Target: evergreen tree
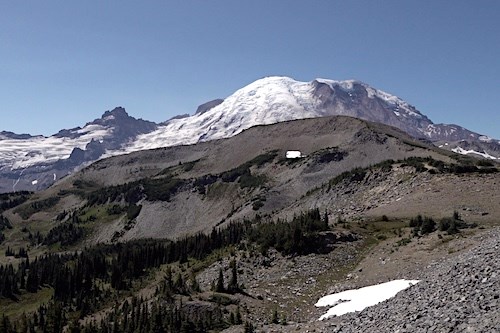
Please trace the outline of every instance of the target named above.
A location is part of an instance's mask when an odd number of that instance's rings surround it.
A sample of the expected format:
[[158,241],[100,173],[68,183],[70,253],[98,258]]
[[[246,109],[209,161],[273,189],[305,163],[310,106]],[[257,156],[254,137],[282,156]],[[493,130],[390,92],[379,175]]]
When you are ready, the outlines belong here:
[[9,319],[4,313],[0,321],[0,333],[15,333],[15,332]]
[[225,291],[224,282],[224,278],[222,268],[220,268],[219,271],[219,273],[215,289],[216,292],[219,292],[224,293]]
[[279,324],[279,318],[277,309],[275,308],[273,312],[272,318],[271,322],[274,324]]
[[69,331],[69,333],[81,333],[82,331],[81,326],[79,323],[79,321],[77,317],[70,322],[68,329]]
[[421,233],[423,234],[427,234],[432,232],[435,231],[436,227],[436,225],[435,221],[431,218],[425,217],[422,223],[421,228]]
[[179,271],[174,281],[174,286],[173,286],[176,293],[182,294],[186,294],[186,291],[184,281],[180,272]]
[[235,319],[235,324],[237,325],[242,324],[242,319],[239,306],[238,306],[236,310]]
[[195,272],[192,272],[191,279],[191,283],[190,287],[192,292],[201,292],[201,289],[194,273]]
[[246,323],[245,321],[244,329],[244,333],[254,333],[255,331],[255,329],[252,323],[247,321]]
[[235,293],[239,291],[238,281],[237,276],[237,265],[235,260],[234,259],[230,262],[231,274],[231,278],[227,288],[228,292],[233,293]]

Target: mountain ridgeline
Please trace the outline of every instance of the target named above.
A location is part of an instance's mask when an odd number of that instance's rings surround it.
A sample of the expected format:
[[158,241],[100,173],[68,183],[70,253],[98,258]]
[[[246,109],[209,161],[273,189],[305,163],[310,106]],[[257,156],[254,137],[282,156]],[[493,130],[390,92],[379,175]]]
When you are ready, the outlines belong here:
[[160,124],[133,118],[121,107],[105,112],[102,117],[77,128],[62,130],[50,137],[22,135],[4,131],[0,133],[0,192],[8,192],[24,190],[37,191],[46,188],[61,178],[101,158],[142,150],[169,146],[191,144],[234,136],[244,130],[257,125],[272,124],[290,120],[338,115],[348,116],[396,127],[416,138],[428,140],[443,148],[464,154],[474,154],[493,159],[500,158],[500,145],[498,141],[456,125],[435,124],[413,106],[399,98],[372,87],[360,81],[340,81],[317,79],[310,82],[301,82],[285,77],[269,77],[255,81],[224,99],[218,99],[202,104],[192,116],[184,115],[174,117]]

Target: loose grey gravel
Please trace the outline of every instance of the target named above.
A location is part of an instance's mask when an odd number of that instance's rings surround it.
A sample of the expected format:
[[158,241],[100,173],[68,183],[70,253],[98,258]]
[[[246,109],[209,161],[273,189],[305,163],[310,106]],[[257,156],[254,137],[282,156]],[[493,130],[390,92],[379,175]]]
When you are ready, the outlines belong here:
[[315,328],[315,332],[392,332],[396,333],[415,332],[500,332],[500,229],[489,230],[481,236],[480,245],[457,256],[453,256],[442,262],[429,266],[424,274],[421,282],[398,294],[393,298],[357,313],[353,313],[331,318],[323,322]]

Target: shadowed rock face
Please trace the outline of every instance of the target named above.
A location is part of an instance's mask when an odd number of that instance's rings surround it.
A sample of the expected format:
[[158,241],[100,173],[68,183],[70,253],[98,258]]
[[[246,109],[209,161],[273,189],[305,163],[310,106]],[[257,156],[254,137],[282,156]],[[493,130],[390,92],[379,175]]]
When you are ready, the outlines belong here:
[[117,149],[129,140],[135,138],[138,134],[148,133],[156,129],[157,125],[155,123],[141,119],[137,119],[129,116],[123,107],[118,107],[111,111],[104,113],[103,117],[94,121],[93,124],[97,124],[113,128],[113,134],[109,140],[103,140],[105,148],[109,150],[113,149]]
[[313,81],[314,90],[313,95],[317,97],[321,102],[320,106],[324,111],[325,115],[343,115],[350,116],[374,122],[377,122],[396,127],[416,137],[423,137],[423,130],[432,123],[427,117],[423,115],[412,106],[405,105],[412,113],[408,115],[404,114],[401,110],[402,106],[397,103],[391,104],[384,100],[376,96],[369,96],[368,88],[365,84],[354,81],[351,89],[345,89],[338,85],[331,85],[317,81]]
[[221,104],[224,100],[222,99],[216,99],[211,101],[210,101],[203,104],[198,107],[195,114],[202,114],[208,111],[216,106]]
[[316,80],[312,82],[314,88],[312,95],[320,100],[320,108],[322,115],[345,115],[396,127],[417,138],[424,139],[438,144],[449,143],[442,148],[451,149],[458,147],[467,150],[472,150],[480,152],[487,152],[495,156],[500,156],[500,145],[498,140],[486,140],[481,135],[454,124],[435,124],[412,106],[400,100],[387,100],[369,91],[373,89],[362,82],[353,81],[348,89],[338,84],[329,84]]
[[1,131],[0,134],[0,139],[6,138],[7,139],[18,139],[23,140],[28,139],[34,137],[29,134],[18,134],[8,131]]

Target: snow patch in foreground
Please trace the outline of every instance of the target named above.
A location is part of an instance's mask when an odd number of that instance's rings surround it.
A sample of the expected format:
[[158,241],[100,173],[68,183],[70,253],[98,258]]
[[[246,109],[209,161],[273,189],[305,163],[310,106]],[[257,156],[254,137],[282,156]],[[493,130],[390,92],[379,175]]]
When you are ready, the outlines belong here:
[[387,282],[376,285],[345,291],[338,293],[325,296],[319,299],[315,306],[320,307],[332,306],[326,313],[318,319],[321,320],[334,316],[340,316],[347,313],[361,311],[366,308],[377,304],[393,297],[399,292],[406,289],[420,281],[418,280],[407,280],[401,279]]

